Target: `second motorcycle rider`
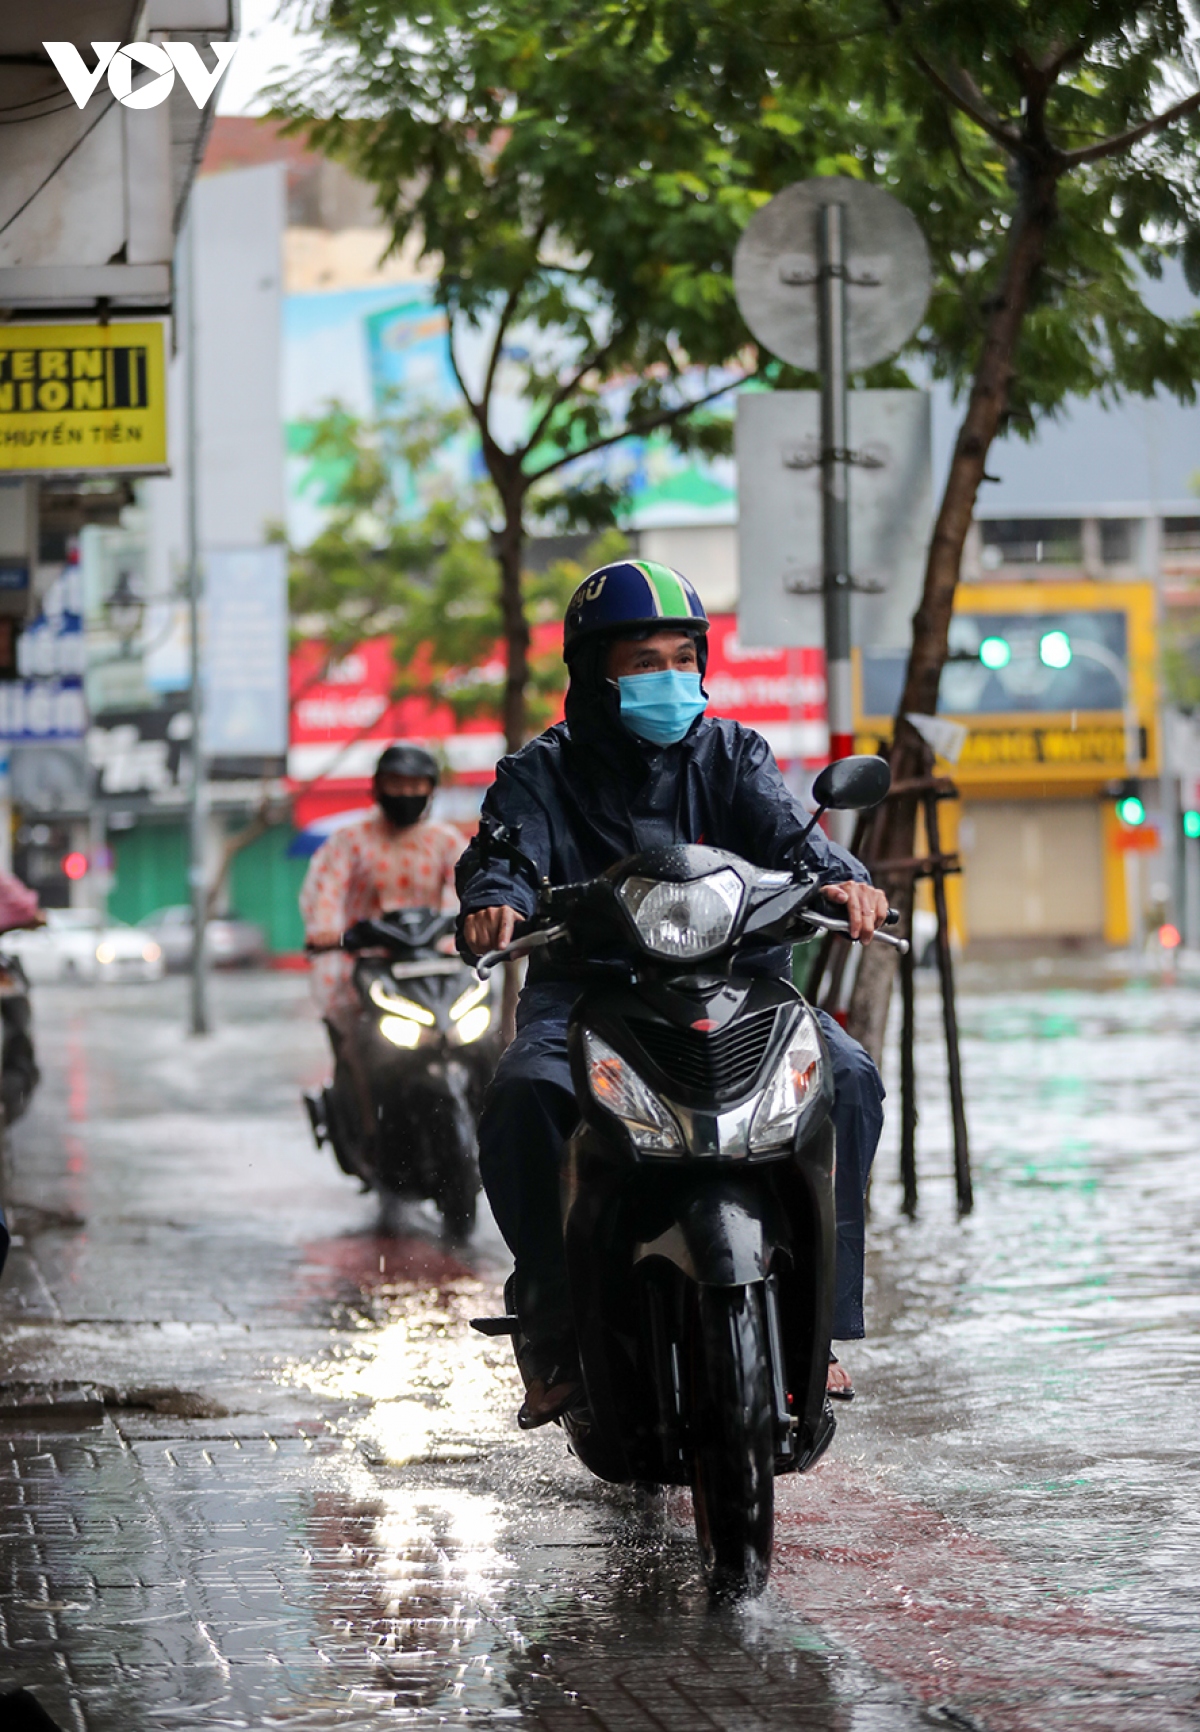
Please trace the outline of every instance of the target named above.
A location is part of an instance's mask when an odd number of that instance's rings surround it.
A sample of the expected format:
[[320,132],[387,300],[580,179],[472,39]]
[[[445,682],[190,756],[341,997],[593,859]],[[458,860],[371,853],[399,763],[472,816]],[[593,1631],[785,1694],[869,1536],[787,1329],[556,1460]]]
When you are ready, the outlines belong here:
[[[821,874],[829,899],[842,905],[853,935],[867,941],[887,916],[887,903],[859,863],[816,830],[800,845],[808,817],[785,785],[763,737],[732,720],[704,715],[708,620],[697,592],[681,574],[654,562],[623,560],[601,567],[581,584],[566,610],[563,651],[570,675],[563,722],[501,762],[483,808],[484,819],[519,833],[521,849],[552,885],[589,880],[631,853],[675,843],[708,843],[769,869],[802,862]],[[491,1206],[515,1260],[515,1304],[534,1370],[518,1420],[527,1429],[558,1417],[579,1392],[559,1207],[559,1157],[579,1115],[567,1057],[566,1020],[579,988],[536,954],[517,1008],[517,1031],[490,1086],[479,1128],[480,1171]],[[883,1085],[869,1056],[830,1017],[818,1012],[832,1062],[835,1090],[837,1257],[834,1337],[861,1338],[865,1188],[882,1125]],[[509,943],[516,920],[534,913],[534,890],[501,861],[482,864],[474,843],[459,862],[460,946],[474,957]],[[791,975],[787,950],[750,941],[738,956],[738,972]],[[835,1363],[830,1372],[830,1394],[849,1394],[846,1376]]]
[[[343,932],[354,923],[400,908],[453,908],[453,868],[463,846],[459,831],[429,818],[428,810],[440,776],[436,759],[422,747],[403,742],[388,746],[377,760],[372,786],[377,812],[335,831],[314,855],[300,893],[300,906],[308,945],[321,954],[313,960],[313,992],[327,1028],[336,1065],[353,1064],[353,1029],[360,1009],[353,983],[353,957],[336,950]],[[369,1092],[364,1081],[360,1086],[365,1100]]]

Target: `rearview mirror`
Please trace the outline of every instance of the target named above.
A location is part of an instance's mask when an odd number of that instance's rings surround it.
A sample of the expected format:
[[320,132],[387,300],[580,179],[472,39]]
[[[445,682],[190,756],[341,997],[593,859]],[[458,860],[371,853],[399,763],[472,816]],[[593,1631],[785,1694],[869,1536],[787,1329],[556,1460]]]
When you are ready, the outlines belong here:
[[879,804],[887,795],[891,782],[889,765],[881,758],[871,755],[857,755],[834,761],[819,773],[813,784],[812,797],[821,808],[836,810],[864,810]]

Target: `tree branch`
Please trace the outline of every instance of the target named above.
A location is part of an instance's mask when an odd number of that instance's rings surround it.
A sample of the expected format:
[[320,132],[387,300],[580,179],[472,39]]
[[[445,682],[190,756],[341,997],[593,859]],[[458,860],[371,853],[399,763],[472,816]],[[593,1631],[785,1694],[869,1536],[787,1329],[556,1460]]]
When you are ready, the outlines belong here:
[[1084,56],[1093,39],[1090,35],[1081,35],[1071,42],[1052,49],[1043,60],[1037,63],[1037,71],[1046,79],[1047,84],[1056,80],[1059,74],[1069,65]]
[[1196,91],[1167,110],[1120,134],[1113,135],[1094,145],[1064,153],[1062,160],[1065,170],[1123,152],[1153,132],[1159,131],[1200,107],[1200,91]]
[[[509,292],[499,318],[495,336],[486,371],[480,402],[480,409],[483,415],[487,416],[491,395],[507,329],[516,310],[525,283],[523,281]],[[459,376],[460,387],[462,382]]]
[[518,454],[523,459],[535,448],[557,408],[572,395],[588,373],[600,367],[625,333],[621,330],[616,332],[598,349],[585,360],[571,377],[555,390],[546,408]]
[[[910,50],[915,64],[936,90],[1004,148],[1014,152],[1020,148],[1020,134],[1014,129],[1005,125],[992,109],[973,80],[961,69],[956,68],[953,77],[944,76],[913,43]],[[903,10],[899,0],[885,0],[885,7],[895,26],[903,24]]]
[[639,437],[665,426],[672,425],[689,414],[743,384],[752,375],[745,374],[698,398],[627,425],[620,431],[593,441],[556,459],[527,478],[529,487],[570,463],[630,438]]
[[[495,377],[502,351],[504,338],[531,273],[527,272],[510,291],[500,317],[486,373],[480,404],[483,415],[487,415]],[[543,219],[532,239],[532,250],[535,266],[538,262],[537,255],[546,232],[547,222]]]
[[487,419],[485,406],[483,402],[478,403],[470,396],[457,359],[454,343],[452,318],[447,308],[447,350],[449,362],[464,401],[485,438],[487,437]]

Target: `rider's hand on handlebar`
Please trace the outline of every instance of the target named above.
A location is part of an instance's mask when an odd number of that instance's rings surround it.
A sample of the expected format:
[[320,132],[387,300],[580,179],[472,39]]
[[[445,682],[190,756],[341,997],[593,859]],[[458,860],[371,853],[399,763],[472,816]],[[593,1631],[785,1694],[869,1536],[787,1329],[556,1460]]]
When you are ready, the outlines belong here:
[[887,896],[883,891],[858,881],[849,881],[826,887],[822,893],[826,899],[844,905],[851,938],[866,944],[870,942],[876,930],[884,925],[889,911]]
[[497,906],[479,910],[466,916],[463,927],[463,936],[468,947],[474,956],[483,956],[492,951],[504,948],[511,942],[514,929],[518,919],[517,911],[507,906]]
[[312,951],[326,951],[339,949],[341,941],[341,932],[331,930],[313,932],[306,935],[306,948]]

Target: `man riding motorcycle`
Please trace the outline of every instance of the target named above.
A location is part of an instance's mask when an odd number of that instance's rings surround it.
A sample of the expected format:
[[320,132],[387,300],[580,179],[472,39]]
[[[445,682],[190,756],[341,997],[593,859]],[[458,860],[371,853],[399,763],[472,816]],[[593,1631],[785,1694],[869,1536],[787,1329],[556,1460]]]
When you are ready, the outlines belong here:
[[[520,832],[520,848],[553,885],[590,879],[633,852],[680,842],[707,843],[770,869],[802,864],[820,873],[829,899],[842,905],[852,934],[867,943],[886,917],[888,904],[859,863],[816,830],[801,844],[808,817],[785,785],[763,738],[735,721],[706,716],[707,615],[695,588],[678,573],[653,561],[621,560],[597,569],[579,586],[566,611],[563,654],[570,672],[564,720],[500,763],[483,807],[483,819]],[[560,1154],[579,1117],[567,1058],[566,1027],[577,987],[541,955],[533,957],[517,1010],[517,1032],[489,1088],[479,1128],[480,1173],[498,1223],[515,1260],[515,1305],[528,1346],[527,1394],[518,1419],[526,1430],[558,1417],[579,1393],[557,1192]],[[861,1338],[865,1187],[882,1125],[883,1084],[868,1054],[820,1011],[835,1082],[837,1274],[834,1337]],[[510,941],[516,921],[534,913],[535,891],[508,863],[482,854],[476,839],[458,864],[460,948],[477,957]],[[749,941],[738,956],[739,972],[791,974],[785,949]],[[849,1396],[850,1382],[835,1361],[830,1370],[830,1394]]]
[[[372,787],[378,810],[366,818],[335,831],[314,855],[300,891],[300,908],[310,948],[334,952],[313,959],[313,991],[329,1033],[335,1064],[354,1066],[352,1032],[361,1011],[353,982],[353,958],[335,950],[344,931],[355,922],[401,908],[453,908],[454,865],[463,848],[459,831],[428,818],[428,808],[440,777],[436,759],[422,747],[401,741],[386,747],[376,763]],[[365,1078],[356,1077],[356,1087],[364,1108],[364,1125],[373,1119]]]

